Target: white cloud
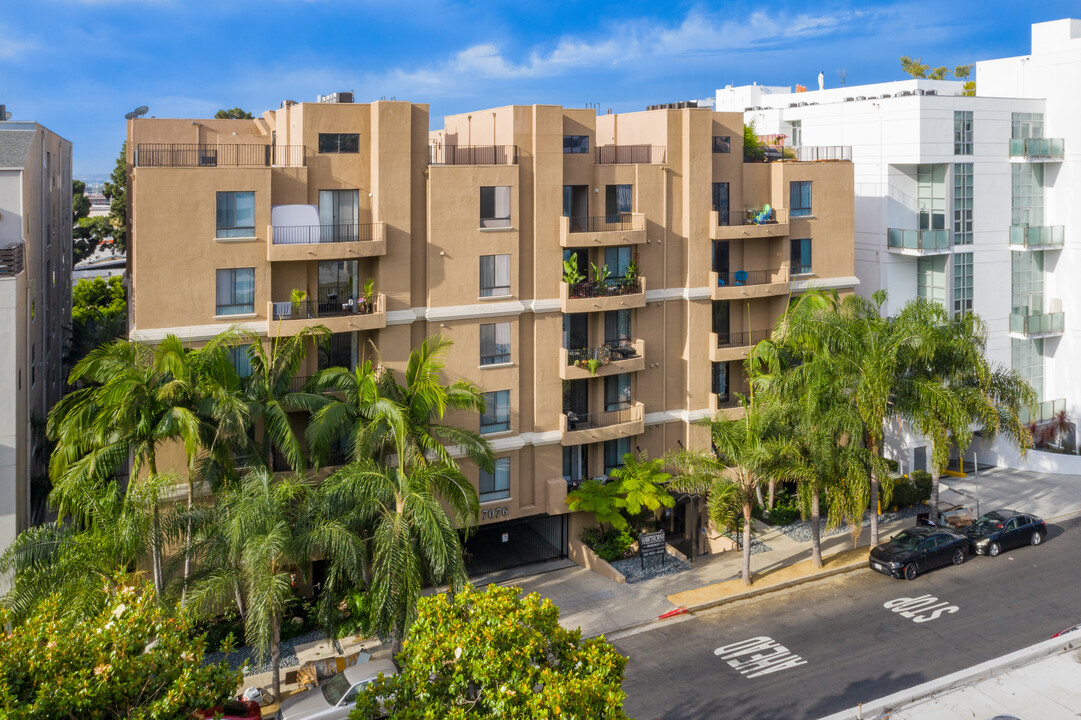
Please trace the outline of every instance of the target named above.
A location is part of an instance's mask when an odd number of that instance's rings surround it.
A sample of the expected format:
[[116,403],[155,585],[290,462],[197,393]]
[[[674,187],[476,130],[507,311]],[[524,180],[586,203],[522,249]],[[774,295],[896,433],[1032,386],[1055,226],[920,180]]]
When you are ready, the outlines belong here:
[[410,69],[397,68],[384,73],[368,75],[364,84],[377,90],[397,92],[398,96],[464,94],[476,89],[482,82],[560,76],[573,73],[581,68],[593,68],[654,65],[687,56],[723,55],[742,50],[772,48],[786,44],[858,29],[863,32],[892,14],[889,10],[846,10],[833,13],[810,13],[788,14],[771,11],[757,11],[738,19],[726,19],[699,9],[693,9],[680,22],[665,26],[652,19],[635,19],[607,26],[604,39],[595,41],[564,35],[551,49],[535,49],[519,62],[510,59],[499,44],[489,42],[473,45],[440,62]]

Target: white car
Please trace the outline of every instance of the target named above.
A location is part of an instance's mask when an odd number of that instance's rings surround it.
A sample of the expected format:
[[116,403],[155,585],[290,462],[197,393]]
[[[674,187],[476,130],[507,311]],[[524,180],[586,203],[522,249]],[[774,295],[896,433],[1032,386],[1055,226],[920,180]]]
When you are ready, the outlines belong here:
[[391,660],[380,660],[354,665],[331,677],[317,687],[286,699],[282,704],[276,716],[276,720],[346,720],[355,706],[357,694],[367,685],[377,679],[379,673],[388,676],[397,674],[397,670]]

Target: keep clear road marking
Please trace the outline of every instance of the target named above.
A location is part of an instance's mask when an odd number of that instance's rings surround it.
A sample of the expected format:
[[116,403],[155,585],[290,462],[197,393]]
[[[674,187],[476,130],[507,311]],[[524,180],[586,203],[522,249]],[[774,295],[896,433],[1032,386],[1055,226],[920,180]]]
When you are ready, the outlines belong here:
[[883,607],[912,620],[916,623],[922,623],[937,619],[945,614],[952,614],[958,612],[960,608],[947,602],[939,602],[938,598],[926,594],[913,598],[899,598],[885,602]]
[[808,662],[767,636],[760,636],[717,648],[713,653],[749,679],[805,664]]

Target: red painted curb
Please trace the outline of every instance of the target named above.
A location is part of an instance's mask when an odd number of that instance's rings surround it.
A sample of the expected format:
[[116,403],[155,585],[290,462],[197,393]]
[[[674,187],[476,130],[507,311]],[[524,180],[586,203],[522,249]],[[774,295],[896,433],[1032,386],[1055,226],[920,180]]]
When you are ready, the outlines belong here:
[[658,616],[658,619],[661,620],[680,615],[688,613],[686,606],[682,606],[678,608],[664,613]]

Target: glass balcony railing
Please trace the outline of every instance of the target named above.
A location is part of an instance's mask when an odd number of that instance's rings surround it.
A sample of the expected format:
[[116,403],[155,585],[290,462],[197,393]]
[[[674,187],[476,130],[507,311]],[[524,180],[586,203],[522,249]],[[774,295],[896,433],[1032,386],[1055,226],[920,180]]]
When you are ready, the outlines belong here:
[[1060,138],[1012,138],[1010,142],[1010,157],[1062,158],[1064,154],[1064,141]]
[[1065,410],[1065,399],[1056,399],[1054,400],[1049,400],[1038,403],[1031,408],[1021,408],[1018,415],[1022,423],[1041,422],[1052,420]]
[[1024,314],[1010,314],[1010,332],[1027,336],[1038,336],[1064,333],[1064,312],[1037,314],[1024,315]]
[[909,250],[923,252],[933,252],[948,251],[951,246],[951,236],[949,231],[944,229],[912,230],[907,229],[888,228],[888,249]]
[[1010,245],[1034,250],[1063,248],[1064,242],[1064,226],[1011,226],[1010,231]]

